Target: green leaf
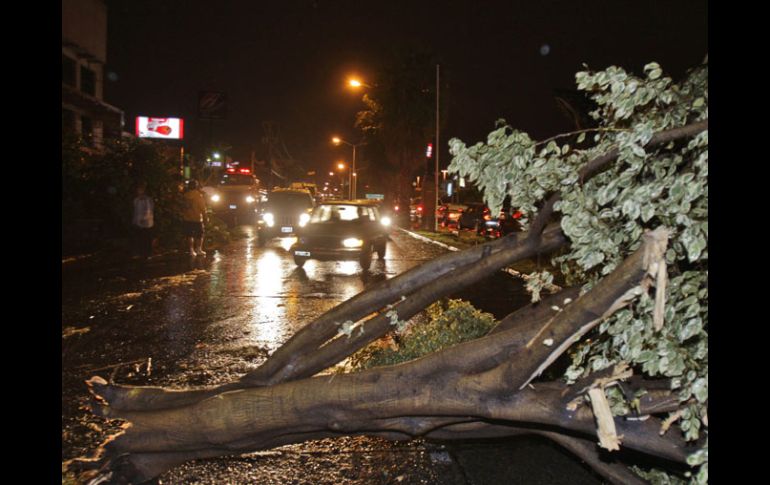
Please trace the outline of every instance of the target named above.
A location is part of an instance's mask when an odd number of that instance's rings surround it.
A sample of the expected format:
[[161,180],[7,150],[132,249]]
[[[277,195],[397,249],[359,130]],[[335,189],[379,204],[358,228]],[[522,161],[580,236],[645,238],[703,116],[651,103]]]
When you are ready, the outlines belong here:
[[662,72],[660,67],[657,62],[653,62],[648,64],[644,67],[644,71],[647,75],[649,79],[653,80],[657,79],[661,76]]
[[704,403],[708,398],[708,381],[704,378],[699,378],[694,382],[692,386],[692,390],[693,394],[699,402]]
[[648,203],[643,206],[641,210],[641,218],[643,222],[648,222],[655,214],[655,207],[651,204]]

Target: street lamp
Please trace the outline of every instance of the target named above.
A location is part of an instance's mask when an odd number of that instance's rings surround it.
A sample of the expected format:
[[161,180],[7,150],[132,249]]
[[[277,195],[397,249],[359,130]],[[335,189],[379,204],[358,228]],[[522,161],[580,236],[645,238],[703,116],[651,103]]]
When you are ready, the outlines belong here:
[[434,217],[434,231],[438,233],[438,219],[435,215],[437,208],[438,210],[439,190],[439,156],[440,152],[439,129],[439,93],[440,87],[439,82],[440,68],[439,64],[436,64],[436,127],[435,125],[436,133],[436,137],[435,144],[436,142],[435,172],[435,196]]
[[[342,162],[338,162],[337,167],[337,168],[340,172],[341,180],[341,182],[344,188],[344,178],[342,174],[346,167],[344,163]],[[351,187],[350,182],[351,176],[349,172],[348,191],[348,198],[351,199]]]
[[349,191],[351,199],[355,199],[357,194],[356,187],[357,185],[356,180],[352,180],[352,174],[356,172],[356,148],[364,144],[365,143],[352,144],[336,136],[332,138],[332,143],[337,146],[344,144],[349,146],[353,148],[353,153],[352,164],[350,173],[351,183]]
[[348,79],[348,86],[354,88],[359,88],[363,87],[367,88],[371,88],[371,86],[354,77],[352,77]]
[[[434,212],[438,207],[439,195],[439,154],[440,150],[439,129],[439,115],[440,85],[439,81],[440,77],[440,66],[436,63],[436,111],[435,122],[436,138],[435,142],[436,146],[435,167],[434,181],[435,185]],[[348,78],[348,86],[356,89],[361,87],[372,88],[355,77]],[[354,151],[353,166],[352,171],[355,172],[355,146],[345,142],[335,137],[334,140],[335,145],[341,142],[353,146]],[[434,217],[434,231],[438,231],[438,220]],[[355,183],[354,185],[354,195],[355,193]]]

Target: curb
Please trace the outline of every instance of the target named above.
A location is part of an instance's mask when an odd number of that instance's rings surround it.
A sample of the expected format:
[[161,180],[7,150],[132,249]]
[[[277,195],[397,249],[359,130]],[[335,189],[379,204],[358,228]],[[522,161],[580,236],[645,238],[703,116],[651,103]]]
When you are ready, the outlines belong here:
[[[426,242],[434,244],[452,251],[460,251],[460,249],[431,239],[402,228],[398,227],[399,230],[411,236],[416,239]],[[508,267],[504,268],[501,268],[500,271],[504,272],[511,276],[522,280],[526,282],[529,279],[527,275]],[[554,292],[561,290],[562,288],[556,285],[550,284],[552,285],[548,285],[547,290]]]
[[440,242],[415,233],[399,227],[396,228],[401,231],[407,234],[416,239],[426,242],[431,243],[452,251],[460,251],[460,249]]

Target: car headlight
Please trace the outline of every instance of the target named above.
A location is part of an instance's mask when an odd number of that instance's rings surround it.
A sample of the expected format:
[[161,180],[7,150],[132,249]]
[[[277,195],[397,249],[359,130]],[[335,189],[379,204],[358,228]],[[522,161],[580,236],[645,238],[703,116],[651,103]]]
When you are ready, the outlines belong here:
[[273,227],[275,222],[274,219],[274,215],[271,213],[264,213],[262,217],[268,227]]
[[356,238],[348,238],[344,240],[343,239],[342,243],[344,247],[348,248],[352,248],[361,247],[363,244],[363,240]]
[[391,224],[391,220],[389,217],[385,216],[381,218],[380,221],[383,226],[388,226]]
[[304,227],[308,223],[310,219],[310,215],[307,213],[302,213],[299,218],[299,225],[300,227]]
[[250,195],[245,198],[246,202],[250,204],[255,202],[255,198],[252,196]]
[[214,194],[209,198],[214,202],[219,202],[221,198],[219,194]]

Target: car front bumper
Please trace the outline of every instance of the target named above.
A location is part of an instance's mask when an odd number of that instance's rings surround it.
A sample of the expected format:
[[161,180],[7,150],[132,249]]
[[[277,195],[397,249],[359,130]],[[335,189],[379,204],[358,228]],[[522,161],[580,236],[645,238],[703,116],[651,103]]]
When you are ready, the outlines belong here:
[[300,226],[296,225],[278,225],[268,226],[264,221],[260,220],[258,223],[258,231],[264,235],[271,237],[288,237],[297,236],[297,232]]
[[211,211],[214,213],[219,215],[224,214],[238,213],[239,214],[253,214],[257,212],[257,208],[253,205],[244,203],[240,204],[223,202],[214,204],[210,204]]
[[302,257],[322,261],[341,260],[345,261],[350,260],[358,260],[362,253],[362,248],[313,248],[301,246],[293,246],[291,250],[292,255],[296,257]]

